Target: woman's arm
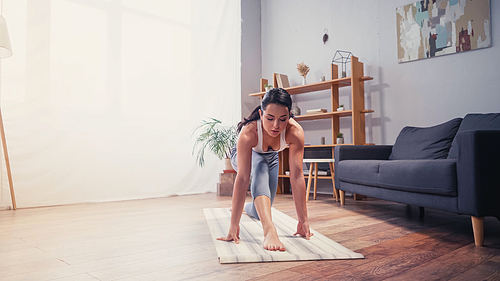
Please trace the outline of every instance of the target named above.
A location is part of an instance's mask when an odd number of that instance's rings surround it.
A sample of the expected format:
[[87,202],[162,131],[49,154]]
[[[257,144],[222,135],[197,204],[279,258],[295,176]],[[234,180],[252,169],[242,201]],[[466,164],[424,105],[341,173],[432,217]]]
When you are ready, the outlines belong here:
[[235,180],[232,199],[231,218],[230,228],[226,237],[217,238],[218,240],[229,241],[235,241],[238,245],[239,241],[239,225],[245,203],[247,190],[248,189],[251,169],[252,145],[252,141],[251,136],[247,133],[243,132],[238,139],[237,148],[237,162],[238,172]]
[[290,181],[292,189],[293,198],[299,222],[297,226],[297,234],[298,234],[308,239],[313,235],[309,229],[309,223],[307,214],[306,197],[306,187],[303,172],[304,137],[303,129],[299,126],[290,133],[293,133],[290,138],[289,147],[289,157],[290,177]]

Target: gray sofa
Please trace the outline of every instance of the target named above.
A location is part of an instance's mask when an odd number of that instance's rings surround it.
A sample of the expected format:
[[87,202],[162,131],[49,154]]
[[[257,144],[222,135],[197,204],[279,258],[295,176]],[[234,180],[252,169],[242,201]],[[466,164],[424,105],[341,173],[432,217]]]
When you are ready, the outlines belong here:
[[394,145],[336,146],[334,151],[335,161],[335,186],[340,192],[341,204],[345,203],[345,191],[395,202],[437,209],[471,216],[475,245],[483,245],[485,216],[494,216],[500,219],[500,113],[489,114],[469,114],[463,118],[457,118],[436,126],[423,128],[405,126],[398,136]]

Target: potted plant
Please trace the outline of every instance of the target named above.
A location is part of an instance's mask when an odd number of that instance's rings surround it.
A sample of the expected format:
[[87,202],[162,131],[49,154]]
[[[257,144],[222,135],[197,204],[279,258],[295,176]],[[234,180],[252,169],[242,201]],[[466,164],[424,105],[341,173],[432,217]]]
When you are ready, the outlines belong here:
[[337,111],[343,111],[345,109],[343,104],[341,104],[337,109]]
[[220,121],[214,118],[209,118],[209,120],[202,120],[202,123],[193,131],[193,135],[196,131],[201,131],[194,144],[192,154],[194,154],[197,149],[196,155],[197,155],[196,159],[200,167],[204,167],[205,161],[204,157],[206,150],[210,151],[216,155],[220,160],[225,159],[225,170],[233,170],[230,160],[230,156],[231,150],[236,144],[238,136],[236,126],[223,126]]
[[266,92],[272,89],[274,87],[271,85],[265,84],[264,87]]
[[337,132],[337,144],[344,144],[344,142],[343,133],[339,132],[338,134]]

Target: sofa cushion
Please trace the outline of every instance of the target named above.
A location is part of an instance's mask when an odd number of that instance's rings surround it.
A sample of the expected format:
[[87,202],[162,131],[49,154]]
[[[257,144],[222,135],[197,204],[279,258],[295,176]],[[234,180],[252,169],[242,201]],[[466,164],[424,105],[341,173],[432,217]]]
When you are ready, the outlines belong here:
[[447,122],[431,127],[408,127],[403,128],[398,136],[394,145],[389,159],[394,160],[425,159],[446,159],[454,137],[460,125],[462,118],[456,118]]
[[[500,113],[489,113],[487,114],[467,114],[464,118],[459,128],[457,133],[465,131],[474,130],[500,130]],[[449,154],[448,159],[456,159],[458,156],[458,148],[455,140],[453,140],[451,148]]]
[[379,169],[378,186],[388,189],[398,190],[419,193],[431,194],[449,196],[457,196],[456,160],[450,159],[439,159],[435,160],[399,160],[387,161],[380,163]]
[[339,180],[341,181],[371,186],[377,186],[377,182],[379,170],[379,165],[383,162],[389,160],[343,160],[338,162],[335,173]]

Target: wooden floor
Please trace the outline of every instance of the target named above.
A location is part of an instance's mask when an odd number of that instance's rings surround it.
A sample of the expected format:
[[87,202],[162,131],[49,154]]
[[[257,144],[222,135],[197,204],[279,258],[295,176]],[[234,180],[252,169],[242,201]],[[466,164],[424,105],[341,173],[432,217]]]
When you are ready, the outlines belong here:
[[[236,264],[219,265],[202,208],[230,207],[230,198],[207,194],[131,201],[24,209],[13,211],[0,211],[0,280],[141,280],[303,280],[500,280],[500,222],[495,218],[485,218],[485,247],[474,247],[470,217],[428,209],[423,221],[419,220],[417,206],[410,209],[403,205],[370,198],[358,201],[347,198],[345,207],[325,195],[308,202],[311,227],[352,250],[364,254],[366,259],[356,260]],[[290,195],[278,195],[274,206],[279,210],[295,218],[294,204]]]

